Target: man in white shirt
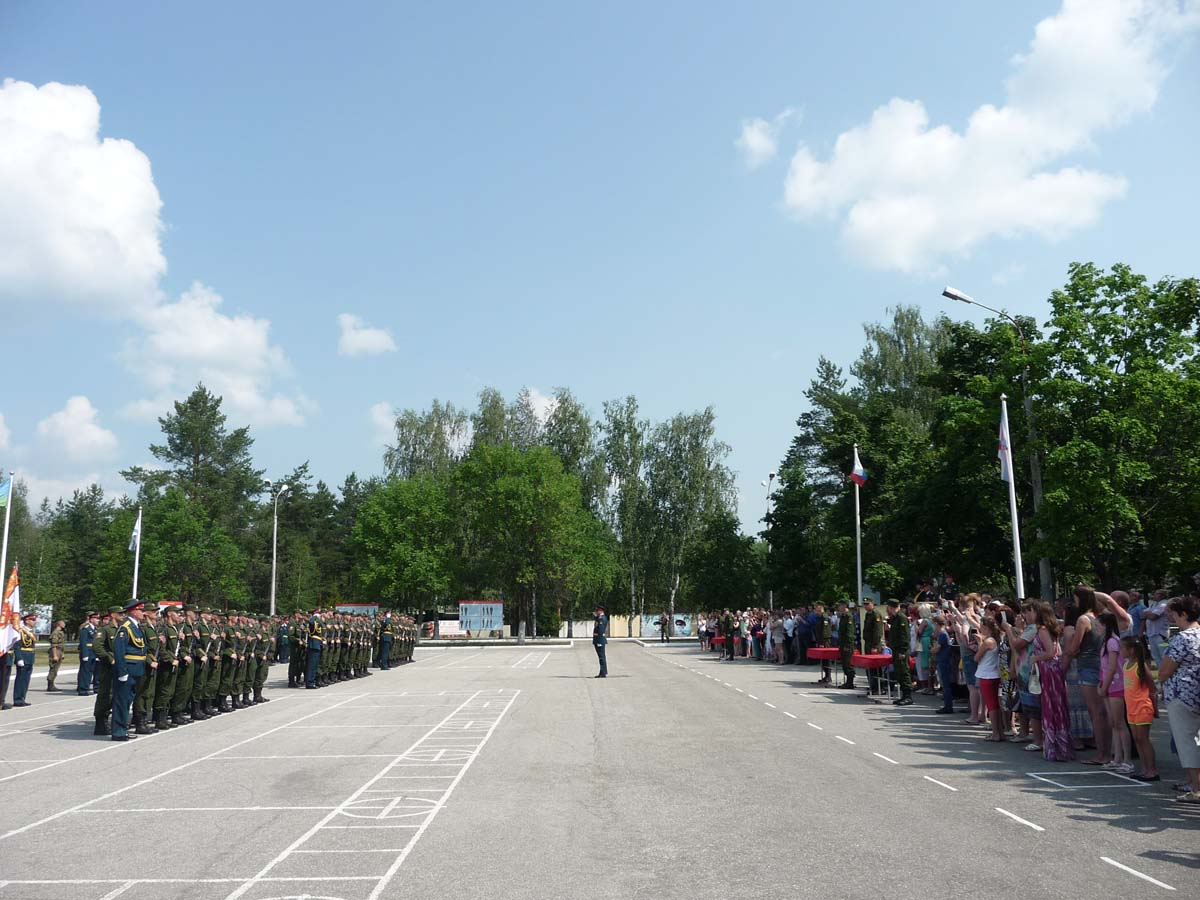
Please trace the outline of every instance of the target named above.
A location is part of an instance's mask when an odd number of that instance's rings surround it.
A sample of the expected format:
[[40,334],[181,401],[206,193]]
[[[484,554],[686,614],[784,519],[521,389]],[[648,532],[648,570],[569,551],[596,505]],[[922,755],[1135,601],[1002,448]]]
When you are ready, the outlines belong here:
[[790,664],[795,661],[796,652],[794,640],[795,627],[796,623],[790,610],[786,610],[783,625],[785,633],[785,663]]

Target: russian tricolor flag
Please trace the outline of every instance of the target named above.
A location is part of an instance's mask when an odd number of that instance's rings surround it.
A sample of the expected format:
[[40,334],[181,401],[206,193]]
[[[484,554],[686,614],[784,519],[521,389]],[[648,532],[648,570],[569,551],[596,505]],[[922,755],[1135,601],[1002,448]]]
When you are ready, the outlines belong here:
[[862,465],[857,452],[856,446],[854,452],[854,464],[852,473],[850,474],[850,478],[854,483],[860,487],[866,483],[868,479],[868,473]]

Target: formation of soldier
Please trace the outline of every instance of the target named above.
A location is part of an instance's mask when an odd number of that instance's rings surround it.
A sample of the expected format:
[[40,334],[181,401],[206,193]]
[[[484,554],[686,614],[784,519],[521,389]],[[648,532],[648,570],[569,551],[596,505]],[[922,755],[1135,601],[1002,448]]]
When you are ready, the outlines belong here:
[[289,666],[289,687],[298,687],[315,658],[312,648],[315,642],[318,686],[368,675],[371,664],[388,669],[392,663],[411,660],[417,632],[412,620],[385,613],[374,623],[369,616],[335,612],[296,613],[288,619],[235,610],[225,612],[196,605],[153,607],[139,601],[112,607],[105,613],[90,613],[79,635],[80,662],[77,691],[81,695],[96,694],[94,733],[122,741],[268,702],[263,692],[270,666],[277,661]]
[[287,629],[292,650],[289,657],[288,687],[314,689],[369,674],[371,665],[384,670],[398,663],[411,661],[417,638],[417,627],[412,619],[385,612],[373,622],[370,617],[317,608],[311,614],[295,613]]

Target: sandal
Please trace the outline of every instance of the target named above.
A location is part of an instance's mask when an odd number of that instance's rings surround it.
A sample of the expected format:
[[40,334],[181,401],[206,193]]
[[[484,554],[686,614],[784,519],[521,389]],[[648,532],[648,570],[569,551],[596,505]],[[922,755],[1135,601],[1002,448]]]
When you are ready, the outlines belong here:
[[1195,791],[1181,794],[1175,798],[1177,802],[1183,803],[1191,805],[1196,805],[1200,806],[1200,793],[1194,792]]
[[1139,781],[1148,783],[1160,781],[1160,775],[1156,773],[1155,775],[1134,774],[1132,777]]
[[1090,758],[1092,759],[1081,760],[1080,765],[1094,766],[1098,766],[1102,767],[1107,764],[1101,760]]
[[1024,747],[1023,750],[1031,752],[1039,752],[1043,750],[1043,746],[1031,742]]

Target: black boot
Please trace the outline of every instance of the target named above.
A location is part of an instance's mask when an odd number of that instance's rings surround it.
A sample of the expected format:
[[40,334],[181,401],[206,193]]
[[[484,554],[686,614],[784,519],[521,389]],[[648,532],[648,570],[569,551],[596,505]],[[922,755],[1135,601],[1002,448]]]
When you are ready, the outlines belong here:
[[106,727],[106,723],[104,717],[95,717],[95,725],[93,734],[96,736],[104,736],[109,733]]
[[191,710],[191,719],[194,721],[202,721],[208,718],[207,713],[203,710],[201,701],[192,701],[190,706]]
[[242,698],[242,703],[244,709],[252,705],[249,691],[243,691]]
[[269,702],[268,698],[264,698],[261,687],[256,686],[254,690],[254,703],[259,704]]
[[135,727],[134,732],[139,735],[151,735],[153,732],[146,722],[143,716],[135,713],[133,718]]
[[172,729],[177,726],[169,718],[166,709],[157,709],[154,714],[154,720],[156,728],[163,731]]
[[214,702],[214,699],[210,699],[205,701],[207,705],[204,707],[204,711],[209,718],[216,717],[222,713],[218,703]]
[[226,711],[239,710],[241,707],[236,694],[227,696],[226,701],[223,707]]

